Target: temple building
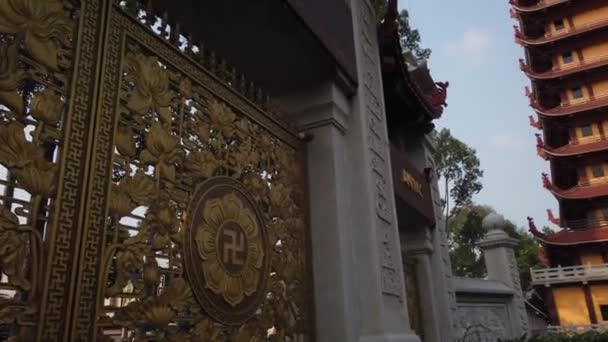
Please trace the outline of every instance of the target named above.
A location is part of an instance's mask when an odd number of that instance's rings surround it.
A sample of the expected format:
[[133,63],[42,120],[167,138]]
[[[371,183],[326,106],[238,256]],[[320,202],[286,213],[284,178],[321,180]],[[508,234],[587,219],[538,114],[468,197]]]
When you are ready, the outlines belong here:
[[536,289],[543,294],[552,326],[590,326],[608,321],[608,214],[608,141],[608,40],[606,36],[608,25],[608,1],[526,0],[511,0],[511,16],[520,23],[515,27],[515,41],[525,48],[525,59],[520,59],[520,69],[531,79],[531,88],[526,87],[526,95],[536,115],[529,117],[531,125],[536,129],[538,155],[549,162],[551,172],[542,174],[543,186],[555,196],[559,204],[559,216],[548,210],[549,220],[560,228],[558,232],[539,231],[530,217],[530,231],[544,247],[541,257],[547,268],[532,270],[532,282]]

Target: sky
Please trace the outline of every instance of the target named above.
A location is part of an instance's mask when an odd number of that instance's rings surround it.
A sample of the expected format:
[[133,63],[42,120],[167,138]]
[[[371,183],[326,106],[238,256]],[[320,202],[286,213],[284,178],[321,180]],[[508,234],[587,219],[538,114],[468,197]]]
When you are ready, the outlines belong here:
[[536,154],[535,129],[530,126],[528,116],[534,114],[524,94],[524,87],[530,83],[518,66],[518,59],[523,57],[523,48],[514,43],[513,28],[515,21],[510,18],[508,0],[399,0],[399,7],[409,9],[411,26],[419,30],[422,38],[421,46],[433,50],[428,62],[434,81],[449,81],[447,107],[441,119],[436,122],[438,129],[449,128],[453,135],[476,150],[484,171],[482,191],[473,199],[476,203],[489,205],[519,226],[527,227],[527,216],[533,217],[538,227],[545,225],[555,229],[547,220],[546,209],[552,209],[557,216],[557,200],[542,186],[541,173],[549,171],[549,164]]

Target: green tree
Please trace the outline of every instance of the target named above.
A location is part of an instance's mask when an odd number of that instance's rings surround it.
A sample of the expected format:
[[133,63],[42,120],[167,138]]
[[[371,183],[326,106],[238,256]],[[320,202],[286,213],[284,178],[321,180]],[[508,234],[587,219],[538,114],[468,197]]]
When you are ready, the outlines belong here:
[[[471,204],[473,196],[481,191],[482,187],[481,179],[483,176],[483,172],[480,167],[480,163],[475,150],[456,138],[452,136],[449,130],[444,128],[437,135],[437,148],[434,155],[437,173],[444,183],[444,197],[442,201],[444,208],[446,227],[449,227],[448,222],[451,217],[463,206]],[[450,198],[454,202],[450,209]]]
[[[404,9],[399,14],[397,19],[399,24],[399,33],[402,46],[410,50],[417,59],[428,59],[431,54],[431,49],[420,47],[421,37],[419,30],[411,27],[409,20],[409,12]],[[377,17],[379,22],[383,20],[386,14],[388,2],[388,0],[376,0],[375,3]]]
[[[486,233],[482,226],[483,218],[495,210],[488,206],[471,204],[460,208],[451,221],[449,228],[452,232],[450,240],[450,256],[454,274],[458,276],[480,278],[485,276],[487,272],[482,252],[478,246]],[[529,290],[531,280],[530,269],[541,265],[538,259],[539,245],[523,228],[518,228],[511,220],[506,220],[505,230],[509,236],[517,240],[518,244],[515,248],[515,255],[523,291]]]
[[421,36],[418,29],[413,29],[410,24],[409,19],[409,12],[405,9],[400,12],[398,19],[399,25],[399,32],[401,39],[402,45],[411,51],[417,59],[428,59],[430,56],[432,51],[428,48],[424,48],[420,47],[421,40]]
[[470,205],[459,209],[452,219],[448,228],[449,234],[450,257],[454,274],[458,276],[467,277],[480,278],[485,276],[486,271],[482,253],[478,246],[478,244],[485,235],[485,231],[482,226],[482,221],[484,217],[494,210],[486,206],[476,205]]

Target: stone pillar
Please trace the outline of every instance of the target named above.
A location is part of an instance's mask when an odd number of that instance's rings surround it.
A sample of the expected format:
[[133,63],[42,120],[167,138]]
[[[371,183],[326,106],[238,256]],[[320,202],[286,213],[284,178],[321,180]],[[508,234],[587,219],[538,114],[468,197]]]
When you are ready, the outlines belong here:
[[387,125],[381,76],[376,16],[372,0],[350,0],[352,12],[359,87],[354,98],[352,130],[349,140],[356,153],[349,157],[362,167],[352,170],[362,182],[352,184],[358,190],[354,196],[358,198],[354,210],[355,229],[360,231],[355,239],[356,261],[363,269],[358,275],[357,282],[360,287],[361,317],[358,342],[404,341],[420,341],[410,329],[409,318],[407,310],[403,271],[395,205]]
[[316,337],[316,341],[322,342],[341,341],[357,341],[356,331],[359,319],[356,315],[360,310],[355,278],[357,272],[362,271],[355,268],[353,240],[353,232],[359,227],[353,226],[351,203],[351,170],[353,166],[348,160],[349,148],[347,141],[350,101],[336,86],[332,81],[328,82],[277,100],[287,110],[287,114],[297,123],[300,130],[312,135],[311,141],[307,143],[308,189],[311,237],[311,258],[313,273]]
[[409,234],[402,234],[402,240],[403,250],[408,256],[416,259],[416,277],[418,282],[420,307],[424,333],[424,342],[441,342],[449,340],[442,339],[441,334],[442,328],[440,323],[437,306],[438,299],[434,291],[437,271],[433,267],[431,260],[435,252],[432,246],[430,232],[427,227],[423,227],[420,231],[419,237],[422,237],[422,240],[415,238]]
[[479,245],[483,252],[489,280],[495,280],[503,283],[512,289],[514,294],[513,298],[508,305],[508,309],[512,324],[512,330],[513,338],[519,337],[528,333],[528,323],[526,310],[514,250],[517,245],[517,240],[509,237],[504,230],[506,221],[502,216],[495,213],[492,213],[485,217],[482,223],[483,227],[487,231],[486,235]]

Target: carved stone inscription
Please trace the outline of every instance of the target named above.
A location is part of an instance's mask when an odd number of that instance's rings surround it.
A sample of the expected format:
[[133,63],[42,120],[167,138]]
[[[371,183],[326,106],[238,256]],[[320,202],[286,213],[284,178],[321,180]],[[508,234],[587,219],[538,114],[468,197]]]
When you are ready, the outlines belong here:
[[375,41],[375,23],[373,11],[367,0],[360,0],[359,22],[361,42],[361,49],[359,58],[363,66],[362,87],[364,102],[365,119],[368,126],[367,132],[370,156],[370,171],[374,186],[374,191],[377,233],[379,238],[379,246],[381,253],[381,263],[382,289],[383,293],[403,300],[403,287],[401,278],[397,271],[396,255],[397,251],[395,247],[396,235],[392,220],[394,210],[390,202],[392,192],[390,188],[388,166],[389,153],[386,140],[386,124],[380,98],[381,94],[378,67],[377,45]]

